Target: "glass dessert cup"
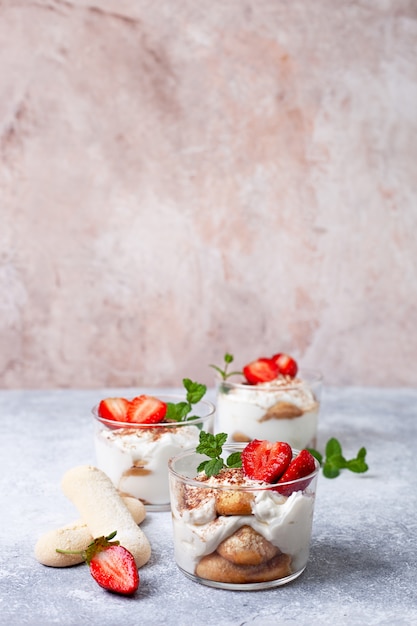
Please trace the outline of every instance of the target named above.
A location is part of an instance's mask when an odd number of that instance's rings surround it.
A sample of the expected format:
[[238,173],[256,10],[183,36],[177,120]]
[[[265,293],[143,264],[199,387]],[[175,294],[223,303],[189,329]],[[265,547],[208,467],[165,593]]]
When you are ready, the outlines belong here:
[[263,439],[271,441],[285,441],[292,447],[298,449],[309,447],[316,447],[318,419],[322,386],[322,374],[313,370],[301,370],[296,378],[281,377],[275,381],[253,385],[247,383],[238,375],[234,375],[227,379],[216,378],[216,414],[214,428],[215,433],[223,432],[229,433],[228,442],[248,442],[254,439]]
[[[198,445],[200,431],[212,432],[215,407],[210,401],[202,400],[193,405],[190,415],[198,417],[194,420],[175,422],[163,422],[152,424],[145,424],[122,422],[101,418],[97,413],[98,405],[92,409],[94,420],[94,439],[97,467],[106,473],[120,493],[140,499],[149,511],[170,511],[169,485],[167,464],[170,458],[189,448],[194,448]],[[185,396],[157,395],[164,402],[176,403],[185,401]]]
[[[223,589],[253,591],[284,585],[300,576],[306,567],[309,555],[316,487],[319,465],[316,460],[316,470],[308,476],[298,480],[277,484],[270,484],[247,480],[243,483],[230,477],[226,485],[212,479],[200,480],[195,479],[197,466],[208,458],[193,451],[185,451],[168,462],[169,471],[175,559],[178,567],[188,578],[205,585]],[[245,444],[226,444],[223,448],[224,459],[233,452],[242,451]],[[294,456],[299,452],[293,449]]]

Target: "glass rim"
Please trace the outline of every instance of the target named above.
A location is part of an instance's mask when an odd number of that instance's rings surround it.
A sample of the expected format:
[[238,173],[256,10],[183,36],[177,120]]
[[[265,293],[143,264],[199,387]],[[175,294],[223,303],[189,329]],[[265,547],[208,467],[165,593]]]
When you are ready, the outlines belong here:
[[[273,385],[274,380],[267,383],[252,384],[245,382],[243,374],[234,374],[224,380],[218,372],[215,375],[215,381],[217,386],[224,385],[228,386],[232,388],[263,392],[273,392],[291,389],[297,389],[306,384],[314,384],[323,383],[323,374],[318,370],[306,368],[300,368],[297,374],[297,376],[292,379],[288,376],[288,381],[285,383]],[[235,379],[239,377],[239,381]]]
[[[194,455],[208,459],[207,455],[198,453],[195,449],[187,449],[168,460],[168,467],[170,474],[190,486],[211,490],[228,491],[239,491],[247,493],[263,491],[276,491],[279,493],[278,487],[294,486],[298,484],[307,481],[311,482],[318,474],[320,470],[320,464],[314,456],[315,470],[309,474],[298,479],[276,483],[263,483],[259,480],[258,484],[244,486],[228,485],[214,485],[186,476],[173,468],[175,462]],[[247,443],[232,443],[223,445],[223,451],[230,452],[242,451],[246,447]],[[292,447],[293,459],[301,451]],[[197,473],[197,463],[195,472]]]
[[[155,423],[150,423],[122,422],[105,418],[98,415],[98,409],[99,403],[93,406],[91,410],[94,420],[113,429],[142,429],[165,428],[172,428],[178,426],[195,425],[203,423],[215,413],[216,408],[213,402],[203,398],[193,405],[196,411],[199,405],[205,405],[206,409],[205,415],[200,415],[191,420],[169,421],[163,421]],[[165,402],[177,402],[186,401],[186,396],[177,394],[161,394],[153,396]],[[132,398],[142,394],[138,394]]]

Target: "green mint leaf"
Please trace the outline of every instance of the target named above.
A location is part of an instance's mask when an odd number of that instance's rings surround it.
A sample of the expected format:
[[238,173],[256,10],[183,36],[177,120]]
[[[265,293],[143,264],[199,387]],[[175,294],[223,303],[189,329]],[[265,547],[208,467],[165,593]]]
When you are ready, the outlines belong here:
[[323,466],[322,471],[323,469],[323,475],[327,478],[332,479],[337,477],[340,473],[340,471],[338,467],[333,465],[330,463],[325,463]]
[[336,438],[330,438],[327,443],[325,449],[326,457],[331,457],[336,455],[340,455],[342,454],[342,450],[341,446],[339,442]]
[[363,473],[367,471],[368,470],[368,466],[364,460],[362,459],[353,459],[348,461],[346,467],[351,471],[355,473]]
[[166,421],[183,421],[191,409],[191,405],[187,402],[180,402],[178,403],[167,403],[167,411],[165,417]]
[[347,462],[345,458],[340,454],[334,454],[331,456],[327,456],[327,457],[325,462],[339,469],[343,469],[347,467]]
[[222,445],[226,442],[227,438],[227,434],[221,433],[214,435],[201,430],[199,437],[199,444],[196,449],[196,451],[202,454],[205,454],[211,458],[215,458],[220,456],[222,452]]
[[207,459],[199,464],[197,468],[197,472],[201,472],[206,470],[205,469],[206,466],[209,462]]
[[335,437],[328,440],[325,449],[325,458],[324,462],[321,454],[313,449],[309,449],[310,453],[317,459],[322,466],[324,476],[328,478],[335,478],[339,475],[341,470],[346,469],[355,473],[364,473],[369,469],[365,460],[366,454],[366,448],[362,447],[358,452],[356,458],[348,460],[343,456],[340,442]]
[[218,447],[219,454],[221,454],[222,450],[222,446],[226,443],[227,439],[227,434],[225,433],[219,433],[215,435],[214,436],[217,449]]
[[238,468],[242,467],[241,452],[235,452],[231,454],[227,457],[226,463],[227,467],[232,468]]
[[197,452],[200,452],[200,448],[207,445],[207,446],[211,445],[212,439],[214,436],[211,434],[204,431],[199,432],[199,444],[196,449]]
[[224,380],[233,375],[241,375],[242,373],[243,372],[239,371],[228,372],[228,366],[232,363],[234,359],[233,355],[226,353],[224,356],[224,370],[219,367],[215,365],[210,364],[210,367],[214,368],[219,374],[222,378]]
[[183,384],[187,392],[187,401],[191,404],[195,404],[199,402],[203,397],[206,393],[207,389],[206,385],[195,382],[187,378],[183,378]]
[[209,461],[205,464],[204,470],[205,472],[208,477],[217,475],[221,470],[224,466],[224,463],[222,459],[216,458],[214,458]]
[[[204,471],[207,476],[212,476],[217,474],[225,467],[225,463],[221,457],[223,446],[227,439],[227,433],[219,433],[214,435],[201,430],[199,437],[199,443],[195,450],[199,453],[204,454],[210,458],[210,460],[204,461],[198,466],[197,471]],[[233,462],[237,464],[237,459],[234,455]]]
[[196,452],[203,454],[212,458],[216,457],[217,455],[215,451],[213,454],[213,446],[204,442],[199,444],[196,448]]
[[186,401],[175,403],[167,403],[167,412],[165,417],[165,421],[173,422],[193,420],[197,419],[197,416],[193,416],[187,417],[192,409],[192,405],[200,401],[205,394],[207,389],[205,385],[195,382],[187,378],[183,378],[183,384],[186,391]]
[[348,461],[346,467],[351,471],[357,473],[364,473],[369,469],[367,464],[365,460],[366,454],[366,450],[363,446],[358,452],[356,459],[352,459]]
[[228,435],[221,433],[217,434],[217,436],[216,434],[210,442],[210,452],[209,456],[213,458],[221,456],[223,444],[226,442],[227,436]]
[[365,459],[367,452],[366,448],[364,447],[363,447],[358,451],[357,458],[360,459]]

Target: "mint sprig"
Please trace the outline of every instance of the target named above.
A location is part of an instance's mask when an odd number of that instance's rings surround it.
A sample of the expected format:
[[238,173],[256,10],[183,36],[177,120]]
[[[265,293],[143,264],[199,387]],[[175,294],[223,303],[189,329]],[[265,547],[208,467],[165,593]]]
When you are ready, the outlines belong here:
[[188,378],[184,378],[182,382],[186,391],[186,401],[175,403],[167,402],[167,410],[165,418],[166,421],[176,422],[183,421],[188,421],[198,419],[198,416],[194,415],[189,415],[193,409],[193,405],[199,402],[204,396],[207,390],[206,385],[195,382]]
[[233,355],[226,353],[224,356],[224,365],[223,370],[221,367],[211,364],[209,366],[217,371],[223,380],[225,380],[229,377],[233,375],[240,375],[243,373],[240,371],[234,371],[228,372],[228,366],[232,363],[234,359]]
[[314,449],[309,448],[310,453],[316,458],[322,467],[323,475],[327,478],[332,479],[338,477],[341,470],[346,469],[355,473],[364,473],[369,469],[365,459],[367,451],[365,447],[361,447],[357,454],[354,458],[348,460],[343,456],[341,443],[335,438],[330,438],[325,447],[325,458],[321,453]]
[[204,471],[208,477],[217,475],[223,468],[238,468],[242,465],[240,452],[235,452],[229,455],[225,461],[221,457],[223,446],[227,439],[227,433],[219,433],[214,435],[201,430],[199,437],[199,444],[195,450],[199,453],[204,454],[210,458],[199,464],[197,471],[200,472]]
[[[223,446],[227,440],[227,433],[219,433],[214,435],[201,430],[199,437],[199,443],[195,451],[210,458],[200,463],[196,472],[204,472],[208,477],[217,475],[223,468],[240,468],[242,465],[241,456],[241,452],[235,452],[229,455],[225,462],[221,456],[223,451]],[[308,448],[309,452],[317,459],[321,467],[325,477],[331,479],[335,478],[340,475],[341,470],[346,469],[355,473],[364,473],[369,469],[365,459],[367,452],[365,447],[361,447],[355,457],[351,459],[347,459],[343,456],[340,442],[335,438],[330,438],[325,447],[325,457],[318,451],[312,448]]]

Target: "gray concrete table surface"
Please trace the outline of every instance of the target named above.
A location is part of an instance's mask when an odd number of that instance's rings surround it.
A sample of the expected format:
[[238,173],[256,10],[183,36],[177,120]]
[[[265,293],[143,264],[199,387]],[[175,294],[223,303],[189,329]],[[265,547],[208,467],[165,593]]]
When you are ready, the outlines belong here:
[[140,570],[141,583],[137,594],[130,598],[108,593],[96,584],[85,565],[59,569],[41,566],[34,557],[34,546],[40,534],[77,519],[77,511],[60,490],[62,475],[73,466],[95,462],[92,434],[91,407],[104,397],[118,393],[131,396],[139,392],[166,393],[168,389],[104,390],[0,391],[0,505],[1,509],[0,558],[0,624],[14,625],[37,624],[124,626],[147,624],[225,626],[248,625],[270,626],[284,624],[365,624],[408,625],[417,624],[417,483],[416,460],[417,430],[417,389],[332,388],[324,390],[317,448],[322,449],[329,436],[339,437],[347,457],[354,456],[361,446],[366,446],[370,470],[359,476],[346,471],[335,480],[319,476],[310,559],[303,575],[288,585],[270,590],[251,592],[217,590],[191,581],[178,570],[174,561],[170,513],[150,513],[141,526],[151,542],[152,554],[150,562]]

